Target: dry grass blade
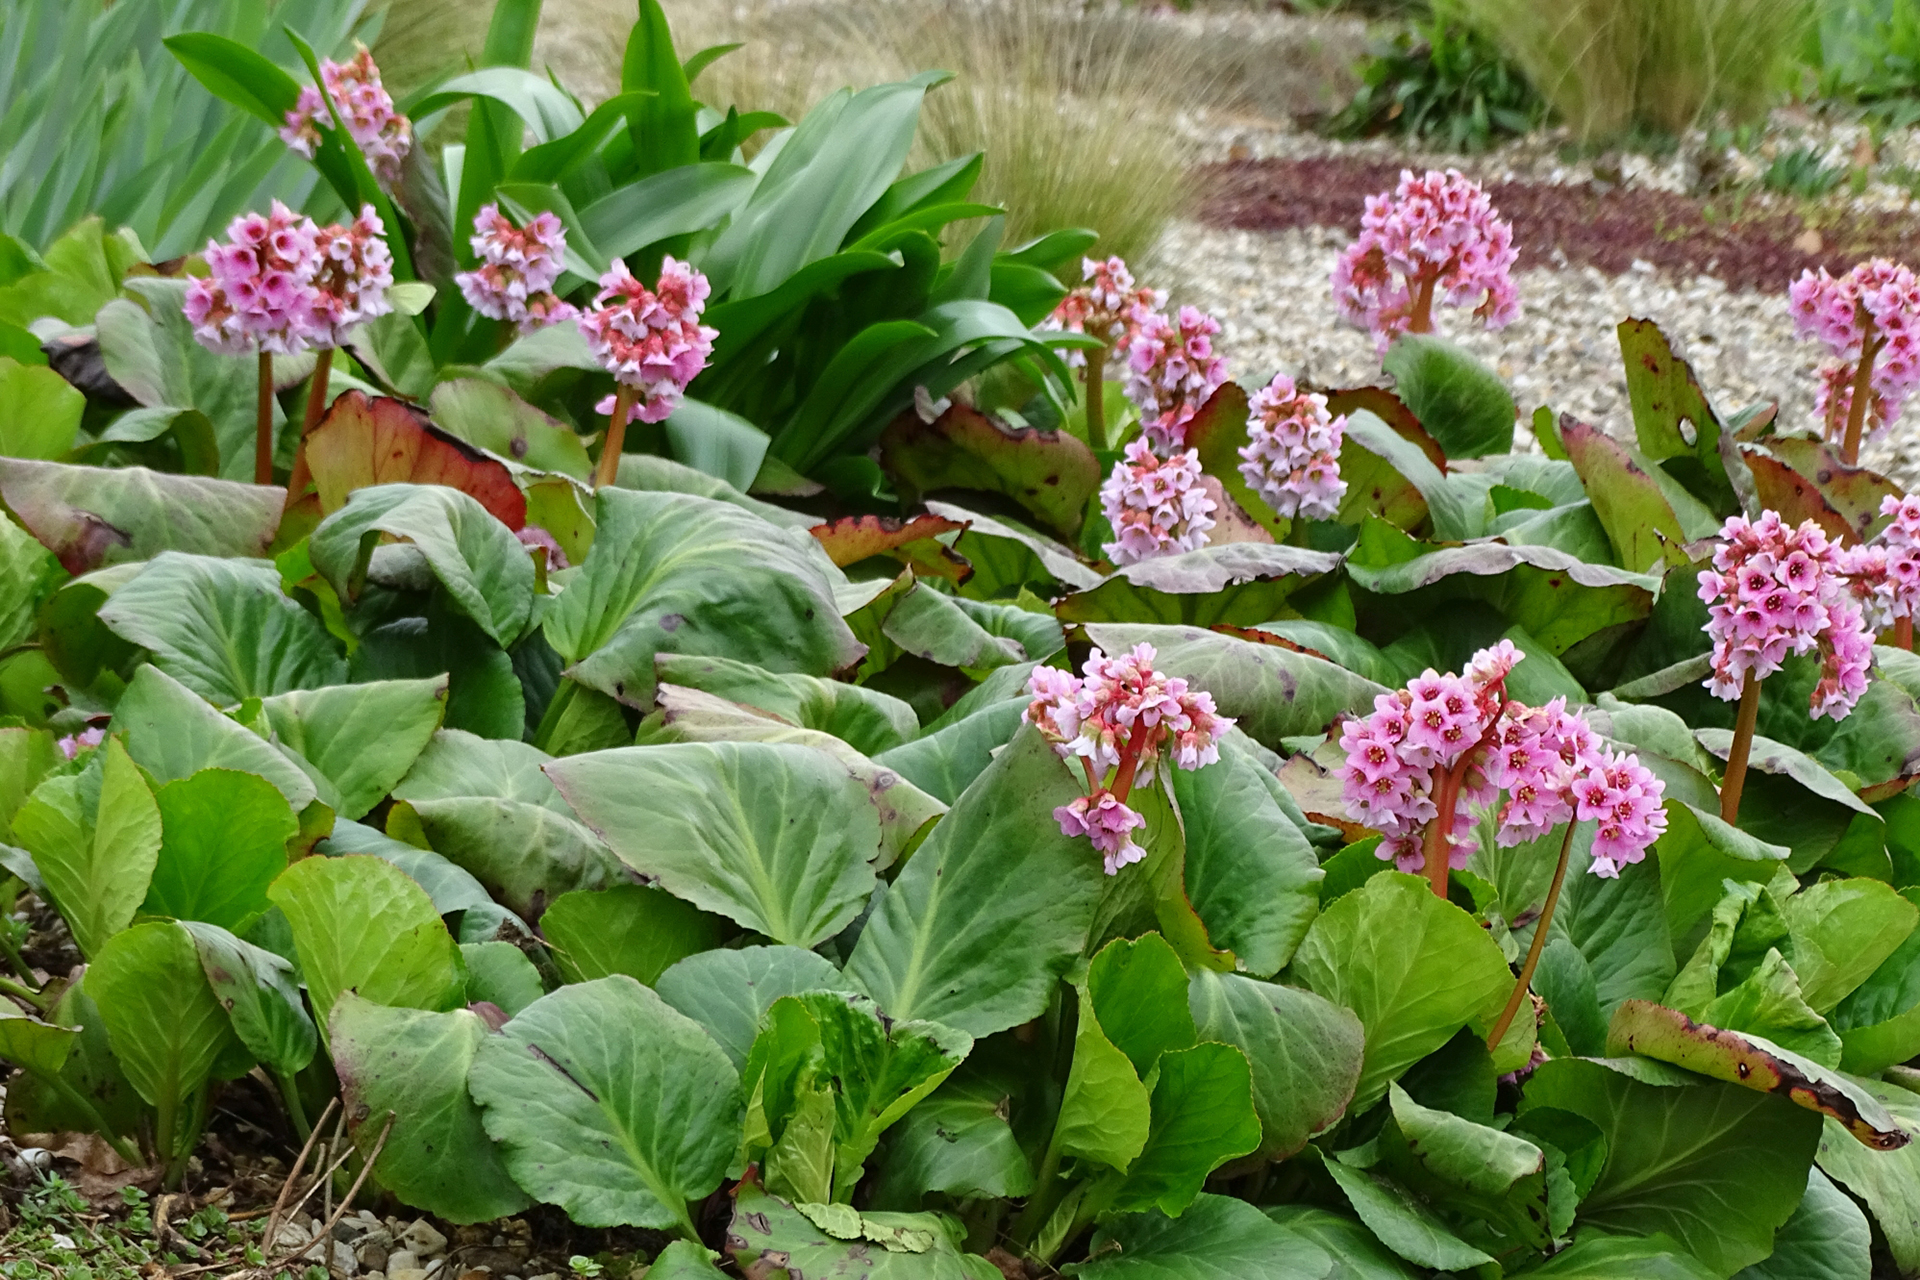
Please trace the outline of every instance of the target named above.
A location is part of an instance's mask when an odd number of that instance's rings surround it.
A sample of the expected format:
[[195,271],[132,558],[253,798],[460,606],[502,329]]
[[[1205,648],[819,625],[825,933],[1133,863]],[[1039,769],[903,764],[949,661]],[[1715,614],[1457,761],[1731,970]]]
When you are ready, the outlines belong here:
[[[397,1113],[390,1111],[380,1133],[357,1175],[338,1204],[308,1241],[293,1252],[267,1265],[270,1271],[305,1257],[315,1244],[332,1238],[332,1232],[347,1212],[376,1164],[397,1118]],[[352,1153],[350,1148],[328,1172],[326,1179]]]
[[339,1098],[332,1098],[313,1126],[268,1216],[268,1222],[262,1236],[262,1252],[271,1248],[288,1195],[297,1181],[304,1166],[328,1120],[340,1105]]

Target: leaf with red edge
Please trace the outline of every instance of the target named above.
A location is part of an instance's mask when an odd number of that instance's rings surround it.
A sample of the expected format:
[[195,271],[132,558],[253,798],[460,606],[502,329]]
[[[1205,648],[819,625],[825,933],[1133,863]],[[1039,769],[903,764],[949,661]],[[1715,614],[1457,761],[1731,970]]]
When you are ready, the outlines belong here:
[[1403,438],[1418,446],[1433,464],[1444,474],[1447,469],[1445,451],[1398,396],[1386,388],[1375,386],[1326,391],[1328,412],[1335,417],[1345,416],[1359,410],[1372,412]]
[[969,406],[956,403],[929,424],[914,411],[905,413],[886,428],[879,440],[882,465],[909,496],[956,489],[998,493],[1013,500],[1051,528],[1071,539],[1083,522],[1088,502],[1102,479],[1099,463],[1087,445],[1065,432],[1005,428]]
[[1792,526],[1810,518],[1832,538],[1848,539],[1852,528],[1847,518],[1834,508],[1814,481],[1763,450],[1750,446],[1741,448],[1741,454],[1751,473],[1760,505],[1767,510],[1777,511],[1783,520]]
[[512,530],[519,531],[526,524],[526,500],[506,466],[450,434],[432,426],[421,412],[401,401],[385,397],[371,398],[354,389],[335,399],[327,414],[304,439],[289,488],[289,516],[311,521],[341,509],[352,490],[390,483],[441,485],[467,493]]
[[0,457],[0,505],[57,557],[68,572],[77,576],[107,564],[150,559],[167,549],[198,555],[255,557],[265,554],[279,524],[282,489],[152,471],[143,467],[104,468]]
[[1650,319],[1628,318],[1617,327],[1638,447],[1649,459],[1667,465],[1668,471],[1717,512],[1725,514],[1737,508],[1737,501],[1718,452],[1723,425],[1688,362],[1676,353],[1658,325]]
[[1628,450],[1596,428],[1565,416],[1560,425],[1560,439],[1593,504],[1594,511],[1607,534],[1620,566],[1640,573],[1669,558],[1669,549],[1687,541],[1678,519],[1655,477],[1629,454]]
[[926,513],[907,520],[871,514],[844,517],[812,527],[809,532],[818,540],[836,565],[844,567],[875,556],[889,556],[913,568],[918,576],[938,575],[961,585],[974,576],[971,562],[938,540],[938,535],[965,532],[969,523]]
[[1832,446],[1820,441],[1804,438],[1776,438],[1765,441],[1765,451],[1805,479],[1811,481],[1830,508],[1846,523],[1853,540],[1864,540],[1881,513],[1879,508],[1884,497],[1902,497],[1902,489],[1885,476],[1864,467],[1846,465]]

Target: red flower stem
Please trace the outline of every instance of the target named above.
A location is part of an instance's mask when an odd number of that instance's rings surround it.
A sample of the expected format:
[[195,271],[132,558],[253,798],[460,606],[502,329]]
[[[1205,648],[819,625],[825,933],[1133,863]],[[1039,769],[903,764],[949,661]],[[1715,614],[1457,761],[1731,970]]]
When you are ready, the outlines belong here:
[[1750,670],[1745,677],[1730,751],[1721,789],[1721,818],[1730,825],[1736,821],[1757,720],[1761,680]]
[[1441,271],[1423,272],[1415,278],[1413,298],[1410,309],[1408,331],[1414,333],[1429,333],[1433,331],[1431,312],[1436,288]]
[[334,354],[334,348],[321,348],[317,354],[317,360],[308,393],[302,432],[302,439],[315,428],[325,411],[328,401],[328,391]]
[[1438,812],[1427,828],[1423,842],[1424,869],[1436,896],[1445,899],[1448,895],[1450,864],[1450,843],[1446,837],[1451,831],[1461,789],[1469,766],[1494,736],[1504,709],[1504,680],[1499,683],[1500,702],[1497,709],[1475,744],[1459,757],[1454,766],[1443,774],[1436,804]]
[[274,384],[271,353],[262,349],[258,355],[257,421],[255,474],[255,484],[266,485],[272,484],[273,425],[272,416]]
[[633,405],[634,390],[624,384],[619,384],[605,442],[595,471],[594,484],[595,489],[614,484],[624,443],[624,436],[628,417]]
[[1913,648],[1913,620],[1911,616],[1896,619],[1894,627],[1894,640],[1896,645],[1911,652]]
[[1571,846],[1577,822],[1570,816],[1555,873],[1530,946],[1514,989],[1487,1042],[1489,1050],[1496,1049],[1504,1038],[1528,990],[1544,947],[1550,925],[1563,885],[1569,863]]
[[1863,307],[1861,318],[1863,322],[1862,354],[1854,377],[1844,438],[1841,451],[1841,461],[1848,466],[1857,466],[1861,436],[1868,402],[1871,393],[1870,382],[1874,361],[1885,341],[1876,333],[1876,327],[1870,315],[1866,315]]

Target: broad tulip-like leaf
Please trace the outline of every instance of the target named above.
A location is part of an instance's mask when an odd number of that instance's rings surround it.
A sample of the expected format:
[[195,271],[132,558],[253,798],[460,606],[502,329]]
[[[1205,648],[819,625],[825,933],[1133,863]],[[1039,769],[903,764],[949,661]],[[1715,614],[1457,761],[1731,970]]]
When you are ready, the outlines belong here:
[[1664,1233],[1647,1236],[1608,1235],[1591,1232],[1526,1274],[1558,1280],[1612,1280],[1629,1274],[1637,1280],[1717,1280],[1721,1273],[1681,1247],[1680,1243]]
[[779,527],[805,532],[818,523],[816,517],[752,497],[727,481],[670,459],[649,454],[626,453],[622,455],[615,487],[639,492],[678,493],[717,501],[747,512]]
[[889,556],[914,569],[918,575],[945,577],[959,587],[972,577],[973,569],[966,559],[938,540],[939,536],[963,532],[967,524],[931,514],[905,519],[867,514],[845,517],[815,526],[808,531],[821,543],[835,564],[844,567],[877,556]]
[[1434,335],[1408,333],[1396,339],[1383,361],[1383,369],[1394,378],[1396,394],[1450,458],[1473,458],[1508,452],[1512,447],[1516,410],[1512,395],[1496,375],[1461,348]]
[[310,857],[292,865],[274,883],[268,895],[287,917],[317,1021],[324,1028],[337,998],[349,990],[379,1004],[441,1011],[464,1003],[464,982],[458,949],[424,890],[395,866],[368,855],[334,857]]
[[1279,1223],[1244,1201],[1220,1195],[1201,1195],[1177,1218],[1156,1210],[1109,1220],[1092,1242],[1088,1260],[1063,1267],[1063,1274],[1094,1280],[1232,1280],[1237,1277],[1283,1276],[1290,1280],[1321,1280],[1350,1274],[1347,1260],[1326,1250],[1301,1232]]
[[205,979],[192,936],[177,922],[156,921],[129,928],[108,940],[87,972],[88,988],[108,1032],[116,1056],[139,1095],[166,1116],[171,1110],[176,1121],[175,1140],[191,1129],[182,1110],[236,1041],[229,1017]]
[[867,991],[889,1017],[936,1021],[980,1038],[1028,1020],[1045,1008],[1056,982],[1084,947],[1104,878],[1097,853],[1084,841],[1062,836],[1051,813],[1079,792],[1063,763],[1035,730],[1026,729],[975,779],[879,899],[847,964],[847,974]]
[[[991,763],[994,752],[1007,743],[1020,727],[1031,698],[1023,695],[984,705],[970,715],[928,732],[914,741],[892,749],[875,758],[876,763],[896,771],[919,789],[951,805]],[[1027,670],[1023,668],[1002,668],[998,671]]]
[[25,640],[35,632],[37,607],[52,591],[64,574],[54,556],[31,535],[9,520],[0,523],[0,649],[9,649]]
[[1249,1061],[1238,1048],[1214,1042],[1203,1042],[1188,1048],[1167,1051],[1158,1058],[1158,1074],[1151,1091],[1151,1118],[1146,1143],[1119,1183],[1111,1205],[1115,1211],[1128,1212],[1156,1207],[1171,1216],[1184,1212],[1199,1194],[1208,1175],[1229,1160],[1255,1151],[1261,1142],[1261,1127],[1253,1104]]
[[358,595],[354,576],[359,565],[363,540],[382,534],[405,540],[419,549],[441,585],[461,611],[502,647],[512,644],[525,629],[533,607],[534,570],[531,559],[510,528],[469,495],[447,487],[412,484],[387,484],[357,489],[312,534],[310,553],[315,569],[327,578],[343,601]]
[[96,468],[0,457],[0,501],[73,574],[85,573],[104,565],[151,558],[166,550],[217,556],[264,556],[278,528],[283,494],[276,488],[155,472],[142,467]]
[[391,863],[420,885],[429,895],[437,912],[443,916],[493,906],[492,899],[478,879],[444,856],[395,839],[374,828],[341,818],[316,851],[328,856],[363,853]]
[[1145,1148],[1152,1128],[1151,1081],[1162,1054],[1194,1045],[1196,1026],[1183,998],[1188,980],[1177,953],[1159,934],[1148,933],[1135,942],[1119,938],[1103,947],[1093,960],[1080,994],[1074,1054],[1051,1141],[1064,1154],[1098,1161],[1124,1173]]
[[1674,472],[1699,497],[1717,512],[1729,514],[1739,506],[1720,454],[1720,437],[1725,429],[1688,362],[1676,355],[1659,327],[1651,320],[1630,317],[1617,327],[1637,442],[1641,451],[1655,462],[1674,462]]
[[1341,556],[1296,547],[1248,542],[1208,545],[1195,551],[1153,558],[1123,567],[1096,588],[1068,596],[1055,606],[1059,617],[1066,622],[1150,623],[1209,627],[1217,624],[1251,626],[1291,612],[1286,600],[1296,591],[1340,566]]
[[865,1192],[876,1206],[913,1208],[924,1194],[937,1191],[968,1198],[1025,1197],[1035,1188],[1033,1164],[1011,1129],[1006,1112],[1015,1083],[1002,1071],[976,1070],[971,1060],[903,1117],[891,1131],[885,1160]]
[[458,378],[439,383],[433,390],[430,404],[435,424],[472,445],[531,468],[568,475],[583,481],[590,476],[591,464],[580,436],[565,424],[548,416],[503,386],[482,378]]
[[1580,1115],[1598,1127],[1606,1141],[1606,1164],[1579,1207],[1582,1221],[1597,1229],[1640,1235],[1669,1234],[1721,1276],[1767,1257],[1775,1235],[1805,1194],[1807,1168],[1820,1138],[1820,1117],[1782,1099],[1731,1084],[1665,1085],[1643,1083],[1598,1060],[1558,1059],[1537,1068],[1524,1090],[1521,1112],[1547,1106]]
[[1347,1198],[1357,1216],[1380,1241],[1400,1256],[1419,1265],[1445,1271],[1464,1270],[1493,1262],[1488,1254],[1457,1236],[1425,1202],[1391,1180],[1329,1155],[1323,1165]]
[[705,1028],[737,1067],[744,1066],[765,1012],[780,998],[815,991],[852,992],[853,986],[830,961],[812,952],[789,946],[759,946],[728,950],[713,950],[690,956],[666,970],[655,985],[664,1001]]
[[768,712],[795,726],[831,734],[865,755],[874,755],[913,739],[919,735],[919,722],[912,708],[905,702],[873,689],[806,675],[772,673],[753,665],[724,658],[662,653],[656,660],[656,676],[662,683],[697,689]]
[[[1865,1203],[1884,1236],[1895,1267],[1907,1273],[1920,1268],[1920,1141],[1893,1152],[1877,1150],[1861,1145],[1838,1121],[1828,1119],[1818,1144],[1818,1168]],[[1920,1100],[1913,1092],[1880,1081],[1858,1080],[1857,1085],[1883,1105],[1909,1134],[1920,1135]]]
[[1031,660],[1020,642],[989,630],[960,600],[916,580],[909,570],[847,618],[850,626],[868,647],[867,660],[859,672],[862,678],[889,666],[904,652],[936,665],[960,668],[977,677],[982,672]]
[[1274,749],[1283,737],[1322,733],[1340,712],[1364,713],[1385,688],[1320,658],[1194,628],[1116,623],[1089,623],[1085,628],[1088,639],[1107,653],[1122,653],[1145,641],[1157,650],[1155,670],[1186,678],[1193,687],[1211,692],[1220,712],[1236,719],[1238,728],[1259,743]]
[[1765,1039],[1820,1066],[1834,1070],[1842,1064],[1843,1045],[1836,1031],[1807,1004],[1798,976],[1778,950],[1769,948],[1760,964],[1736,984],[1710,1001],[1699,1013],[1701,1023]]
[[852,921],[874,886],[873,860],[879,849],[878,819],[863,786],[823,753],[798,747],[753,743],[686,743],[598,752],[556,760],[545,768],[577,813],[636,872],[690,902],[792,946],[813,947]]
[[488,1003],[497,1007],[511,1018],[544,995],[545,987],[539,971],[515,942],[498,939],[477,942],[461,942],[460,948],[467,977],[467,996],[470,1004]]
[[857,1276],[874,1280],[981,1280],[995,1271],[990,1262],[963,1254],[951,1219],[935,1214],[862,1212],[844,1204],[792,1205],[764,1191],[752,1179],[742,1183],[735,1197],[735,1213],[727,1234],[727,1249],[748,1276],[762,1273],[770,1264],[794,1274],[831,1278]]
[[1549,1201],[1550,1169],[1546,1150],[1523,1137],[1413,1100],[1398,1084],[1389,1088],[1391,1123],[1380,1139],[1381,1168],[1428,1199],[1484,1223],[1502,1250],[1550,1248],[1557,1233],[1550,1224],[1552,1210]]
[[59,1078],[80,1034],[76,1029],[49,1022],[23,1012],[13,1003],[0,1004],[0,1059],[12,1063],[28,1073],[47,1078]]
[[1298,1204],[1267,1207],[1265,1211],[1268,1217],[1317,1245],[1338,1261],[1336,1268],[1345,1267],[1344,1280],[1415,1280],[1417,1273],[1411,1266],[1387,1248],[1364,1226],[1352,1218],[1324,1209]]
[[1861,1208],[1816,1167],[1809,1169],[1807,1190],[1799,1206],[1775,1235],[1772,1256],[1739,1272],[1741,1280],[1855,1280],[1872,1275],[1871,1228]]
[[312,520],[342,510],[352,491],[391,484],[443,486],[465,492],[513,532],[525,526],[526,501],[503,462],[485,456],[461,439],[433,427],[419,411],[397,400],[349,391],[334,400],[325,416],[302,441],[301,463],[289,481],[289,504]]
[[226,769],[209,769],[163,784],[154,795],[162,823],[162,839],[143,907],[148,914],[209,923],[242,934],[270,907],[266,889],[287,866],[288,844],[299,832],[299,820],[283,796],[269,781],[257,775]]
[[439,727],[446,706],[448,683],[442,678],[382,681],[290,692],[263,699],[262,709],[280,748],[306,768],[323,800],[340,818],[357,819],[368,813],[400,782]]
[[85,396],[54,370],[45,366],[23,365],[10,357],[0,357],[0,456],[54,460],[67,454],[73,447],[86,404]]
[[497,1035],[484,1038],[475,1055],[468,1086],[485,1111],[486,1132],[502,1145],[507,1167],[521,1187],[537,1199],[559,1205],[580,1225],[674,1227],[693,1233],[688,1204],[718,1187],[737,1144],[744,1104],[736,1069],[705,1031],[632,978],[618,975],[562,988],[529,1006]]
[[1784,908],[1791,937],[1793,966],[1808,1004],[1821,1014],[1829,1011],[1861,984],[1911,936],[1920,920],[1920,908],[1884,883],[1862,877],[1813,883],[1787,899]]
[[1370,1106],[1411,1065],[1448,1041],[1463,1026],[1488,1027],[1512,987],[1512,974],[1493,940],[1460,908],[1435,896],[1423,879],[1385,871],[1324,910],[1296,954],[1291,972],[1312,991],[1356,1013],[1367,1032],[1364,1060],[1354,1099],[1355,1108]]
[[584,982],[620,972],[652,987],[666,970],[685,958],[719,946],[727,935],[724,921],[659,888],[646,885],[616,885],[607,889],[573,891],[557,897],[540,917],[541,930],[563,975],[571,982]]
[[1256,981],[1240,975],[1197,971],[1192,978],[1188,997],[1199,1036],[1238,1047],[1251,1063],[1254,1104],[1263,1130],[1259,1152],[1264,1159],[1283,1159],[1299,1151],[1310,1138],[1330,1127],[1345,1111],[1360,1077],[1365,1044],[1363,1026],[1352,1012],[1301,989]]
[[235,1034],[248,1051],[271,1071],[288,1076],[308,1066],[318,1045],[317,1032],[302,1000],[292,963],[272,952],[244,941],[218,925],[197,921],[181,921],[193,942],[209,987],[229,1016]]
[[[1871,1074],[1920,1054],[1920,929],[1910,935],[1868,978],[1828,1014],[1832,1027],[1840,1033],[1843,1044],[1842,1066],[1856,1074]],[[1903,893],[1911,902],[1920,892],[1910,888]]]
[[83,955],[97,958],[109,940],[130,924],[146,893],[162,843],[162,818],[146,780],[117,737],[108,739],[81,774],[58,776],[42,783],[13,818],[14,836],[32,857]]
[[984,491],[1012,499],[1046,526],[1069,538],[1078,530],[1090,498],[1103,479],[1097,459],[1085,443],[1063,431],[1005,428],[972,407],[955,403],[930,424],[913,411],[900,416],[880,435],[881,464],[905,491],[918,494],[956,490]]
[[478,1048],[490,1033],[479,1015],[464,1009],[439,1012],[384,1006],[345,992],[332,1012],[331,1041],[355,1144],[368,1155],[392,1115],[394,1124],[373,1170],[376,1181],[406,1202],[456,1223],[487,1221],[520,1211],[532,1202],[510,1177],[500,1151],[484,1130],[480,1110],[468,1092],[467,1076]]
[[1585,484],[1595,512],[1612,543],[1615,560],[1625,569],[1645,573],[1661,562],[1675,558],[1677,548],[1689,540],[1657,477],[1633,458],[1626,449],[1597,428],[1569,420],[1560,425],[1562,443]]
[[1789,516],[1791,498],[1781,494],[1782,502],[1769,501],[1768,486],[1774,476],[1769,472],[1764,478],[1751,450],[1742,450],[1766,508],[1780,510],[1784,519],[1814,518],[1835,537],[1843,536],[1832,531],[1835,523],[1844,529],[1846,541],[1864,541],[1880,518],[1883,499],[1904,496],[1896,483],[1869,469],[1842,463],[1834,446],[1824,441],[1792,437],[1769,438],[1765,445],[1766,452],[1802,478],[1811,480],[1830,515],[1812,510]]
[[100,619],[119,636],[148,650],[154,664],[211,703],[227,707],[249,698],[344,683],[347,663],[323,623],[282,592],[279,573],[271,563],[169,552],[159,555],[136,579],[117,590],[99,612]]
[[125,733],[128,753],[158,784],[184,778],[210,767],[258,774],[273,783],[297,813],[317,798],[316,785],[285,754],[244,726],[222,714],[188,688],[153,665],[141,666],[115,708],[113,730]]
[[1025,584],[1057,583],[1066,588],[1085,588],[1098,585],[1101,575],[1081,562],[1068,547],[1034,531],[948,503],[929,500],[926,508],[936,516],[965,523],[968,527],[953,543],[954,550],[967,559],[975,574],[966,584],[967,593],[990,599]]
[[1790,856],[1787,849],[1761,841],[1722,821],[1717,815],[1671,799],[1664,805],[1670,825],[1654,846],[1671,937],[1682,938],[1711,911],[1722,896],[1723,880],[1762,883],[1772,878]]
[[1409,440],[1363,405],[1347,410],[1348,424],[1339,455],[1340,474],[1348,486],[1335,518],[1341,524],[1358,525],[1373,516],[1408,532],[1426,525],[1432,512],[1423,488],[1432,489],[1439,482],[1444,458],[1432,458],[1421,445],[1432,441],[1422,432],[1422,441]]
[[1799,472],[1786,462],[1756,448],[1742,448],[1742,461],[1750,474],[1758,502],[1764,509],[1777,511],[1790,528],[1810,519],[1835,540],[1853,541],[1861,537],[1850,520],[1832,506],[1814,479]]
[[679,494],[601,489],[597,499],[597,552],[545,616],[546,637],[570,666],[569,677],[637,707],[651,703],[656,653],[697,653],[738,659],[776,670],[825,675],[857,661],[861,648],[839,616],[819,547],[805,533],[786,533],[726,504]]

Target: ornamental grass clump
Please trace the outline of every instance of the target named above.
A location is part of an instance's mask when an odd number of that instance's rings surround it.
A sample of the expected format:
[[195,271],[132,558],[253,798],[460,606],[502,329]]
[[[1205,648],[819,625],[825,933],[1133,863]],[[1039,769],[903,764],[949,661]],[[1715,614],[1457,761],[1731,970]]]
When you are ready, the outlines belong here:
[[1332,279],[1335,302],[1343,317],[1372,333],[1381,356],[1400,333],[1433,333],[1435,301],[1454,307],[1474,306],[1473,314],[1490,330],[1504,327],[1518,317],[1520,300],[1510,273],[1517,256],[1511,224],[1501,218],[1483,189],[1456,170],[1430,171],[1419,177],[1404,169],[1395,191],[1367,197],[1359,237],[1340,255]]
[[1816,406],[1828,440],[1840,443],[1842,462],[1856,465],[1863,431],[1876,431],[1893,422],[1920,381],[1920,282],[1908,267],[1875,258],[1835,279],[1824,269],[1804,273],[1789,289],[1790,308],[1797,335],[1822,341],[1835,358],[1822,367]]
[[454,279],[467,303],[483,317],[513,322],[521,336],[579,315],[577,308],[557,296],[552,289],[562,273],[567,245],[565,227],[552,212],[542,212],[519,229],[499,211],[497,204],[489,203],[477,212],[470,243],[481,264],[476,269],[457,273]]
[[601,278],[593,306],[577,320],[591,353],[616,380],[617,392],[596,404],[595,411],[609,415],[609,429],[596,472],[596,486],[611,484],[617,472],[626,425],[633,420],[654,423],[665,420],[679,403],[688,383],[706,366],[717,331],[698,322],[711,288],[705,274],[667,255],[654,291],[640,284],[619,260]]
[[1033,699],[1023,716],[1051,742],[1062,760],[1079,762],[1087,781],[1087,793],[1053,812],[1065,836],[1087,836],[1102,855],[1108,876],[1146,856],[1130,834],[1145,825],[1145,819],[1126,804],[1134,787],[1153,786],[1163,754],[1179,769],[1198,770],[1219,760],[1218,742],[1235,721],[1217,713],[1211,694],[1155,670],[1156,649],[1143,642],[1128,653],[1109,657],[1096,648],[1089,654],[1083,678],[1053,667],[1036,667],[1027,686]]
[[1721,817],[1730,824],[1736,820],[1757,718],[1762,680],[1781,669],[1787,655],[1819,651],[1822,674],[1810,697],[1811,718],[1845,719],[1866,689],[1874,642],[1846,574],[1850,558],[1810,519],[1792,528],[1774,511],[1766,511],[1757,522],[1736,514],[1725,522],[1710,567],[1698,573],[1699,597],[1710,605],[1706,631],[1713,641],[1708,689],[1721,700],[1738,701],[1739,710],[1721,791]]

